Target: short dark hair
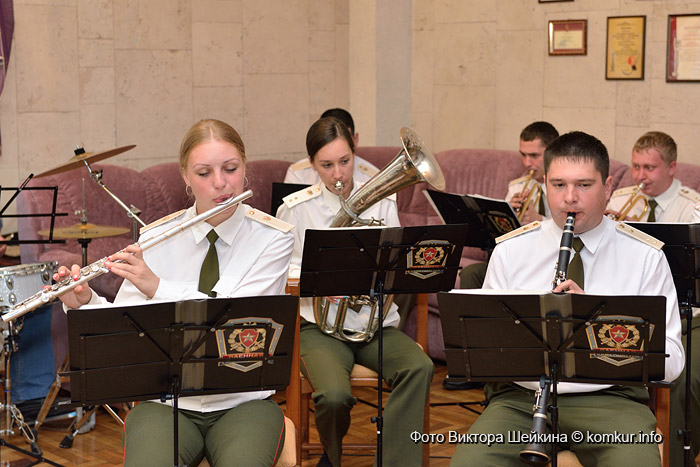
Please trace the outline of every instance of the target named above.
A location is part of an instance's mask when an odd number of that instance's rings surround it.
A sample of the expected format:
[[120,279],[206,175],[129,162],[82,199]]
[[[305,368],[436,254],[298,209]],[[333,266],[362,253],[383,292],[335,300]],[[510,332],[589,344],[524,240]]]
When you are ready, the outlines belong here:
[[594,136],[578,131],[574,131],[563,135],[552,142],[546,149],[544,155],[544,167],[546,175],[553,160],[559,158],[565,158],[572,161],[593,161],[596,170],[600,173],[604,184],[609,174],[609,157],[608,152],[604,144]]
[[336,118],[332,117],[326,117],[318,120],[311,126],[307,133],[306,139],[307,153],[312,161],[313,161],[317,152],[326,145],[339,138],[344,139],[348,144],[353,154],[355,153],[354,141],[347,126],[343,122]]
[[530,124],[521,131],[520,140],[528,142],[540,139],[545,146],[549,146],[555,139],[559,137],[559,133],[553,125],[544,121],[538,121]]
[[340,108],[332,108],[323,112],[320,118],[331,117],[336,118],[345,124],[348,128],[351,134],[351,136],[354,135],[355,131],[354,121],[351,115],[347,110]]

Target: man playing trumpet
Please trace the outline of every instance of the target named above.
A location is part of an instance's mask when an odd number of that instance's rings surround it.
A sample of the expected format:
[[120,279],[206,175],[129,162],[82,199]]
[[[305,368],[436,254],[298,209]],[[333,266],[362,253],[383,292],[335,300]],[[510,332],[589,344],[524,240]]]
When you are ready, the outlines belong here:
[[632,173],[636,185],[618,189],[613,193],[607,206],[606,213],[618,220],[628,220],[652,222],[700,222],[700,194],[691,188],[682,186],[680,181],[674,178],[676,170],[677,146],[673,138],[663,132],[651,131],[641,136],[635,143],[632,153]]

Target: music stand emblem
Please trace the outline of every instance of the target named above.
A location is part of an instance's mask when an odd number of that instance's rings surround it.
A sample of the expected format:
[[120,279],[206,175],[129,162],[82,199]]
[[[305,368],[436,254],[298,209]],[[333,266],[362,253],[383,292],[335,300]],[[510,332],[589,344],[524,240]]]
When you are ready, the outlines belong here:
[[494,227],[500,234],[505,234],[517,228],[519,226],[512,222],[511,218],[504,214],[503,213],[490,211],[488,214],[488,218],[491,222]]
[[448,256],[445,251],[445,247],[449,248],[451,243],[441,240],[425,240],[416,243],[413,248],[407,254],[407,267],[406,274],[425,279],[440,274],[444,271],[445,266]]
[[[635,324],[608,323],[610,319],[642,323],[638,318],[627,316],[609,316],[604,319],[599,319],[586,328],[589,345],[591,350],[615,351],[620,353],[591,354],[591,358],[595,358],[615,366],[621,366],[633,363],[642,359],[640,354],[644,351],[644,342],[641,338],[639,330]],[[649,339],[653,333],[654,325],[650,323]]]
[[225,366],[243,372],[247,372],[262,366],[262,361],[247,361],[242,359],[263,357],[268,327],[272,330],[273,334],[268,352],[269,356],[273,356],[284,326],[269,318],[245,317],[246,318],[231,319],[224,323],[221,329],[216,329],[216,339],[220,358],[235,360],[242,360],[234,362],[220,362],[218,366]]

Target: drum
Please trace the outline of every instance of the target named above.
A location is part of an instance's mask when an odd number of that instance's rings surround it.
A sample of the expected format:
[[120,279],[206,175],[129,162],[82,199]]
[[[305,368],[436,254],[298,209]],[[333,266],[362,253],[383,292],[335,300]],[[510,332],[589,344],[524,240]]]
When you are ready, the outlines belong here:
[[0,312],[4,312],[13,306],[41,291],[44,285],[51,285],[53,276],[58,268],[57,261],[52,262],[34,263],[0,268]]

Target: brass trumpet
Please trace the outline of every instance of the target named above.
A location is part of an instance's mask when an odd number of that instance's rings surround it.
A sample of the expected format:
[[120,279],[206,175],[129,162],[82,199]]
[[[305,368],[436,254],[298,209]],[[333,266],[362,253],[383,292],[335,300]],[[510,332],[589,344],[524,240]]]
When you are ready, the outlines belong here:
[[641,192],[645,185],[644,183],[639,183],[636,187],[626,202],[621,208],[617,216],[610,214],[609,217],[617,221],[624,221],[635,205],[639,202],[643,203],[643,209],[640,215],[634,215],[629,218],[633,221],[638,221],[643,218],[648,210],[648,201],[644,195]]
[[526,179],[522,190],[519,195],[521,198],[524,193],[529,190],[528,196],[523,200],[521,206],[515,210],[519,221],[522,221],[526,212],[530,205],[535,206],[539,204],[542,194],[542,188],[533,177],[536,170],[530,170]]

